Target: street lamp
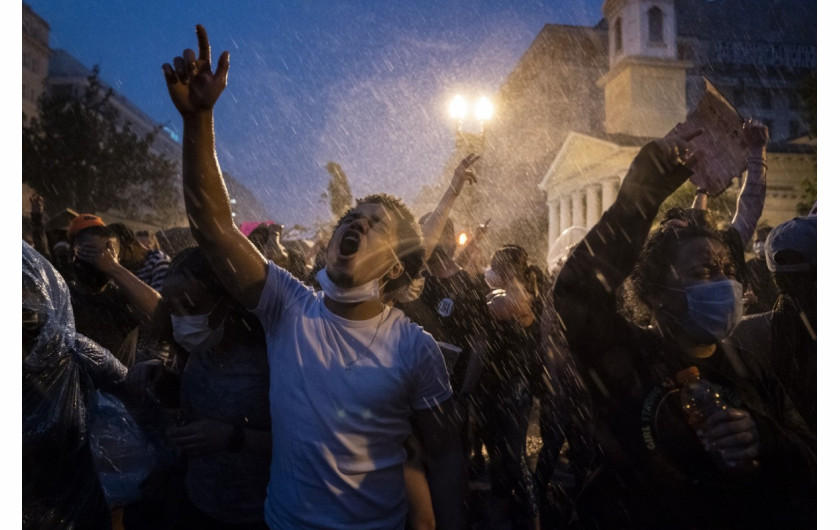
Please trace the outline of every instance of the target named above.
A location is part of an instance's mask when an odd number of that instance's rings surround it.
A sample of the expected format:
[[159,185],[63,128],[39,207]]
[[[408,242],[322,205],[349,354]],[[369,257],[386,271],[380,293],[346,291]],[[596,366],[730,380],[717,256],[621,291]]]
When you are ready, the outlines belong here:
[[493,104],[489,98],[485,96],[481,96],[471,104],[462,95],[455,95],[450,102],[449,107],[449,115],[456,121],[458,133],[461,131],[464,119],[466,118],[471,106],[473,110],[473,116],[478,123],[481,131],[483,133],[484,124],[492,118],[494,112],[494,108]]
[[494,111],[494,107],[491,101],[485,96],[481,96],[476,102],[474,107],[475,117],[479,122],[482,133],[484,124],[484,123],[492,117]]
[[455,95],[451,101],[449,107],[449,112],[451,117],[456,120],[457,129],[460,133],[463,121],[467,114],[468,110],[468,105],[465,99],[460,95]]
[[[449,115],[456,122],[455,141],[455,149],[451,162],[457,164],[468,153],[484,154],[485,148],[485,135],[484,124],[492,118],[494,111],[494,107],[489,97],[483,96],[469,100],[460,94],[454,96],[449,102]],[[478,191],[467,191],[461,201],[463,212],[470,226],[475,226],[476,222],[475,213],[480,208]],[[463,246],[468,244],[467,235],[462,233],[458,243]],[[471,126],[468,131],[463,130],[464,120],[469,116]],[[477,176],[481,171],[481,160],[472,167]],[[476,123],[478,127],[477,133],[475,127]]]

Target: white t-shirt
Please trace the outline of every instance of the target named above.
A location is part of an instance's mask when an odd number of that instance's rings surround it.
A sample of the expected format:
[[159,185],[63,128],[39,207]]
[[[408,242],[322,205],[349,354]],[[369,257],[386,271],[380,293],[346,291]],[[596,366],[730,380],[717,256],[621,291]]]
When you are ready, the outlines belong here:
[[403,443],[410,433],[409,417],[412,410],[426,409],[448,400],[452,394],[442,355],[432,336],[407,318],[400,310],[391,308],[369,320],[355,321],[342,318],[327,310],[322,293],[316,293],[281,268],[269,262],[268,277],[255,314],[260,318],[266,333],[270,374],[270,399],[273,445],[271,475],[265,507],[266,522],[273,528],[339,528],[395,529],[404,527],[407,509],[403,473],[405,454]]

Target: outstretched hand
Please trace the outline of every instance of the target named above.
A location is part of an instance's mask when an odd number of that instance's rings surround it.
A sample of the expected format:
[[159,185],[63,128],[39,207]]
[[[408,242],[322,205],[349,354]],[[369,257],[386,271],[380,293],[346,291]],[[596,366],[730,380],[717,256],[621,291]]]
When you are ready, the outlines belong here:
[[663,163],[665,172],[670,172],[678,166],[684,166],[689,169],[693,168],[702,157],[704,153],[701,151],[692,151],[689,146],[690,141],[703,133],[702,128],[680,134],[673,134],[655,141],[660,150],[659,162]]
[[163,69],[170,96],[178,111],[184,116],[194,114],[203,111],[211,110],[226,86],[230,62],[230,54],[226,50],[220,57],[215,74],[211,68],[211,51],[206,31],[202,25],[196,25],[199,54],[197,60],[193,49],[186,49],[181,57],[175,57],[172,64],[163,64]]
[[752,118],[749,118],[743,123],[744,135],[748,148],[761,150],[765,149],[769,141],[769,131],[767,126],[760,121]]
[[477,178],[474,171],[471,167],[476,161],[480,159],[479,155],[475,153],[470,153],[464,158],[455,170],[450,186],[453,192],[456,196],[459,195],[466,182],[473,184],[477,182]]
[[653,141],[645,145],[637,155],[631,168],[622,184],[622,189],[629,193],[637,199],[652,200],[658,204],[685,182],[692,173],[692,169],[703,155],[702,151],[692,151],[688,142],[704,132],[700,129],[689,131],[672,133],[665,137]]

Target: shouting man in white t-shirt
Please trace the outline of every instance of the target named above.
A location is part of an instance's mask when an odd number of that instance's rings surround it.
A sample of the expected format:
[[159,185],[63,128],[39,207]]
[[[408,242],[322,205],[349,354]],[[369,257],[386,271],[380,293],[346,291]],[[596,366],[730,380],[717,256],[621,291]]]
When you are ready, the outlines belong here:
[[433,338],[385,301],[418,274],[424,254],[419,228],[401,200],[384,194],[365,197],[342,217],[329,242],[326,268],[316,276],[324,291],[317,293],[263,257],[234,224],[229,201],[215,153],[213,107],[226,85],[230,61],[228,51],[222,54],[215,74],[211,69],[210,47],[204,27],[197,26],[199,55],[190,50],[163,67],[169,93],[184,122],[183,161],[184,196],[193,234],[230,293],[259,316],[265,329],[268,347],[273,448],[270,480],[265,507],[266,522],[274,528],[404,528],[407,511],[403,466],[406,456],[403,444],[411,431],[409,417],[413,415],[427,456],[429,485],[438,528],[463,528],[466,524],[465,498],[466,486],[465,469],[454,418],[452,394],[441,353]]

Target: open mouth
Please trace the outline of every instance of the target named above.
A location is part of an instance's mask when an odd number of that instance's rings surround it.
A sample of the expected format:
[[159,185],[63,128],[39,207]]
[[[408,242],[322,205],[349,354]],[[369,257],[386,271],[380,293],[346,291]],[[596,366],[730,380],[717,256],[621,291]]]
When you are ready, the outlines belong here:
[[342,238],[339,244],[339,251],[341,256],[346,257],[353,255],[358,251],[360,243],[360,239],[358,234],[354,232],[347,232]]

